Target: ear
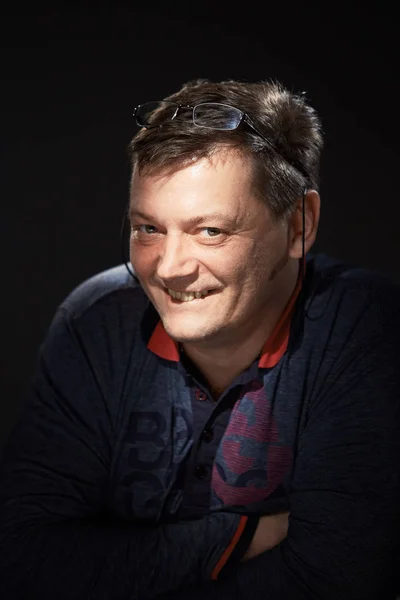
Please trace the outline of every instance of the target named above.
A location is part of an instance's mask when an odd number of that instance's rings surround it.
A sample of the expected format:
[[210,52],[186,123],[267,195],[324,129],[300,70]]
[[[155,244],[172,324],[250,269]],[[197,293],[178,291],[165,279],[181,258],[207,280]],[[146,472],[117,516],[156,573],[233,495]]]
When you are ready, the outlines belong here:
[[[305,223],[305,253],[309,252],[316,238],[320,215],[320,196],[316,190],[311,189],[306,192],[304,199]],[[298,259],[302,257],[303,213],[302,215],[303,205],[303,196],[298,200],[295,212],[290,219],[289,233],[289,257]]]

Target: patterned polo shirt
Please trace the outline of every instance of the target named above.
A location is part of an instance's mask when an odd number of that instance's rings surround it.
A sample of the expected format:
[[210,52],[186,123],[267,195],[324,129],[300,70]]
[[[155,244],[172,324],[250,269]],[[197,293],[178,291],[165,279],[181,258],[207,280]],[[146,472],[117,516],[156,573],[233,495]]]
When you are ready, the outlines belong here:
[[[153,598],[165,594],[176,600],[247,597],[250,589],[252,600],[366,599],[391,598],[398,533],[400,430],[400,371],[398,344],[400,337],[400,296],[398,287],[377,274],[347,265],[321,254],[307,256],[304,283],[299,283],[259,356],[215,401],[205,379],[165,331],[157,313],[141,287],[121,265],[99,274],[80,285],[59,307],[40,350],[32,391],[6,446],[0,464],[0,586],[3,598],[127,600]],[[290,510],[288,536],[280,545],[248,563],[241,563],[261,516]]]

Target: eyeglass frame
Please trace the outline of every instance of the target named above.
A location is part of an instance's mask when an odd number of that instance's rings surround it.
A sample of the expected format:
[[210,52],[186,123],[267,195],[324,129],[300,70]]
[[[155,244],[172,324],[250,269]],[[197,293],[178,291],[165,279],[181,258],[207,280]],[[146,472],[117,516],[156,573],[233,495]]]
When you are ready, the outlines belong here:
[[[154,129],[162,127],[163,123],[157,125],[151,126],[142,125],[138,120],[137,113],[139,109],[147,104],[163,103],[175,105],[176,109],[173,115],[168,121],[174,120],[179,113],[180,109],[192,109],[192,121],[195,126],[224,131],[232,131],[238,128],[241,123],[244,122],[264,140],[271,149],[290,165],[297,170],[300,175],[305,178],[307,183],[309,181],[309,177],[303,169],[284,156],[276,147],[271,140],[266,137],[257,127],[247,113],[238,108],[228,104],[216,102],[202,102],[194,105],[184,104],[180,104],[173,101],[165,100],[159,100],[161,101],[148,102],[137,105],[132,114],[135,119],[138,126],[147,129]],[[216,105],[225,107],[236,110],[240,115],[240,119],[238,122],[237,126],[231,129],[223,129],[203,126],[195,123],[194,116],[194,111],[199,106],[203,106],[205,105]]]

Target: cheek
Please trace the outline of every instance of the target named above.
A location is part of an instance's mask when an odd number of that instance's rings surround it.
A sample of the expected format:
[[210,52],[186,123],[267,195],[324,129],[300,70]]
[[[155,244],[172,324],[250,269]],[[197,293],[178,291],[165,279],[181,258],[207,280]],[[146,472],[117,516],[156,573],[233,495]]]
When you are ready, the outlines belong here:
[[153,253],[150,248],[145,248],[141,247],[133,241],[131,239],[130,246],[130,261],[136,273],[140,277],[146,277],[149,273],[151,269],[152,265],[154,261]]
[[225,282],[226,283],[235,281],[243,269],[243,264],[241,259],[230,249],[225,249],[221,252],[217,252],[213,255],[209,252],[199,257],[199,262],[203,269],[212,273],[217,279]]
[[270,252],[266,252],[264,247],[258,244],[252,250],[249,254],[240,258],[235,266],[235,274],[237,281],[242,285],[242,297],[246,299],[249,295],[253,297],[259,294],[263,294],[270,278],[271,270],[274,262]]
[[250,282],[254,277],[254,272],[256,248],[253,244],[241,244],[233,245],[233,244],[220,251],[216,252],[214,256],[209,255],[205,257],[201,261],[204,267],[212,273],[220,281],[229,287],[231,291],[235,290],[235,296],[238,292],[242,293],[244,285],[248,286]]
[[242,295],[244,289],[248,287],[249,283],[249,268],[251,271],[251,267],[248,262],[242,255],[240,258],[235,257],[235,259],[231,256],[222,261],[223,260],[217,262],[213,271],[217,278],[225,284],[228,290],[235,298],[235,302],[239,302],[238,297]]

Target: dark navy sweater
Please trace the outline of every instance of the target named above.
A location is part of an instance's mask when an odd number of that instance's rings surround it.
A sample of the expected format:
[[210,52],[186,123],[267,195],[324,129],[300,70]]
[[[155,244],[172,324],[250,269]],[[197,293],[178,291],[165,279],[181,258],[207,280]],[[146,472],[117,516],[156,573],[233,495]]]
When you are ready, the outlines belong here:
[[[201,374],[168,336],[143,290],[121,266],[95,276],[78,287],[58,309],[39,354],[37,371],[29,398],[3,452],[0,470],[0,598],[7,600],[129,600],[155,598],[195,600],[250,598],[254,600],[384,600],[394,597],[400,502],[400,289],[376,273],[348,266],[323,255],[308,255],[304,285],[297,288],[260,355],[215,402]],[[260,515],[290,511],[288,536],[282,543],[249,562],[241,562],[255,530]]]

